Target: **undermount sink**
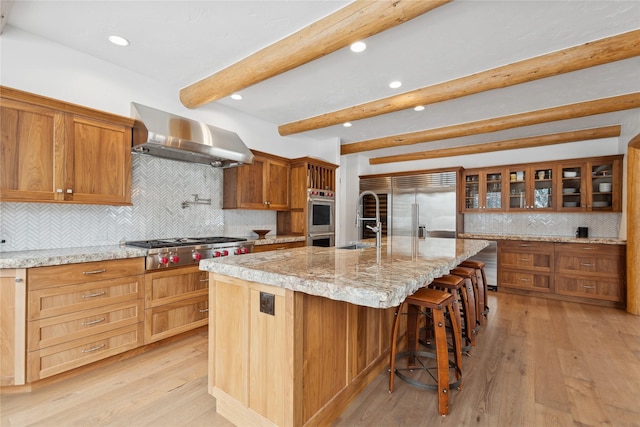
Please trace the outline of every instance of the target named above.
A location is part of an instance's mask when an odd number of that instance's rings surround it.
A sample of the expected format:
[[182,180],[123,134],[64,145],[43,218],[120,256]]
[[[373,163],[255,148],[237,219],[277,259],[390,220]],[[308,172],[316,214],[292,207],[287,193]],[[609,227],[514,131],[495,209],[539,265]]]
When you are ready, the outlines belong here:
[[374,245],[362,243],[352,243],[346,246],[336,247],[336,249],[347,249],[351,250],[356,249],[361,249],[372,248],[376,246]]

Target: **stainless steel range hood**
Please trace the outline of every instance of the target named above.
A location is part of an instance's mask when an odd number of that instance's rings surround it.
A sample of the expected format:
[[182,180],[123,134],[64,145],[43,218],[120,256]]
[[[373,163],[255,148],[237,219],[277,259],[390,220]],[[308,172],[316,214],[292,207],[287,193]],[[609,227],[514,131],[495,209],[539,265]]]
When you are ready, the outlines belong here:
[[131,107],[131,114],[136,120],[133,131],[133,152],[146,154],[186,162],[208,164],[212,166],[225,168],[253,163],[253,155],[236,133],[132,102]]

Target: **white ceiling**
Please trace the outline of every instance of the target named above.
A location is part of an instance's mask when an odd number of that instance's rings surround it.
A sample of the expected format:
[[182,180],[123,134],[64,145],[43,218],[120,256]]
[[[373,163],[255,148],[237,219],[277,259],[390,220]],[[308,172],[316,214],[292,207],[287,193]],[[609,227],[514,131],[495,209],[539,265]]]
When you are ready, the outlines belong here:
[[[215,101],[279,125],[449,80],[510,63],[640,28],[640,1],[464,1],[456,0],[366,40],[368,49],[357,55],[346,48],[243,90],[243,101],[227,99]],[[46,38],[155,79],[178,90],[229,65],[285,37],[344,6],[350,2],[301,0],[279,1],[90,1],[20,0],[12,4],[7,17],[7,24]],[[571,73],[430,105],[422,112],[408,110],[357,121],[350,129],[338,125],[304,133],[318,139],[338,137],[345,143],[433,128],[640,91],[640,56]],[[372,157],[449,146],[616,124],[638,109],[443,141],[367,152]],[[120,49],[105,40],[110,34],[119,34],[132,41],[130,46]],[[398,79],[404,83],[400,89],[389,89],[388,82]]]

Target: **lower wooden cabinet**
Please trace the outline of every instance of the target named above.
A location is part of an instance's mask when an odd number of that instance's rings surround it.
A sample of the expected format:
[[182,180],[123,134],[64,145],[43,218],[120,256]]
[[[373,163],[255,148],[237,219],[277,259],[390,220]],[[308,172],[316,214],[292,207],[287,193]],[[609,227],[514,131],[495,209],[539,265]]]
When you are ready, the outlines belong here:
[[298,241],[296,242],[276,243],[272,244],[258,245],[254,245],[253,252],[262,252],[276,250],[293,249],[291,248],[306,247],[306,241]]
[[207,272],[198,270],[198,266],[194,266],[149,273],[145,275],[145,344],[157,341],[208,324],[208,293],[209,285]]
[[144,273],[144,259],[134,258],[33,268],[27,270],[26,327],[26,381],[31,382],[97,361],[137,347],[143,344]]
[[571,243],[556,243],[521,241],[498,241],[498,281],[499,289],[511,291],[529,292],[572,301],[624,307],[626,299],[625,245],[618,245]]

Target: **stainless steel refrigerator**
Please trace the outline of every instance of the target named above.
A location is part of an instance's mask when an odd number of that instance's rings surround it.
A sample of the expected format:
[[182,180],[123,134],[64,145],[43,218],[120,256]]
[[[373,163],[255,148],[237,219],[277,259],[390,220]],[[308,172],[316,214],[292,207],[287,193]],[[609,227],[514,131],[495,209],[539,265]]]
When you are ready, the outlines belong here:
[[457,229],[456,172],[442,172],[412,176],[396,177],[392,182],[392,192],[391,235],[400,236],[412,236],[421,238],[428,237],[446,237],[455,238]]
[[[369,190],[374,191],[379,197],[381,205],[381,218],[383,226],[383,235],[428,237],[449,237],[454,238],[456,235],[458,219],[462,217],[457,213],[457,200],[456,193],[457,171],[428,173],[406,176],[399,176],[380,178],[364,178],[360,180],[360,191]],[[364,212],[374,212],[374,202],[373,198],[364,197]],[[370,237],[368,229],[361,227],[361,238]]]

